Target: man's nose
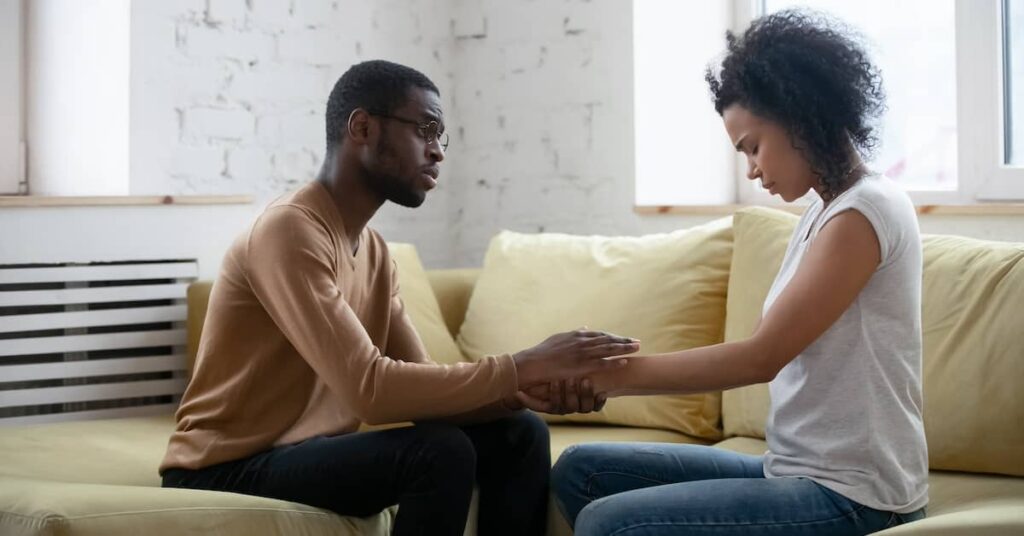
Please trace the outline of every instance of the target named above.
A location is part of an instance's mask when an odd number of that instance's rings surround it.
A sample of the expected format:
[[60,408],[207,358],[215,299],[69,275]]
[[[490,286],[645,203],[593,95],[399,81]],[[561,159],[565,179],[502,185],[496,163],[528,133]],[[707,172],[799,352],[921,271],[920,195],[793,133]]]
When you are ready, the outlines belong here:
[[432,160],[436,162],[440,162],[444,160],[445,156],[445,151],[440,142],[440,140],[435,138],[434,140],[427,144],[428,155]]

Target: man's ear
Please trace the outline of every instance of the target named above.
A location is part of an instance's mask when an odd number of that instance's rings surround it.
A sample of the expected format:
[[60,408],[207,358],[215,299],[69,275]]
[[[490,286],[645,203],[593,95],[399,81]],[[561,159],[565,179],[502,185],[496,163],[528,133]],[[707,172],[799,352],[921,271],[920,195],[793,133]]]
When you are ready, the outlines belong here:
[[371,128],[370,115],[365,109],[357,108],[350,113],[346,127],[347,129],[347,135],[353,142],[361,144],[365,143],[369,137]]

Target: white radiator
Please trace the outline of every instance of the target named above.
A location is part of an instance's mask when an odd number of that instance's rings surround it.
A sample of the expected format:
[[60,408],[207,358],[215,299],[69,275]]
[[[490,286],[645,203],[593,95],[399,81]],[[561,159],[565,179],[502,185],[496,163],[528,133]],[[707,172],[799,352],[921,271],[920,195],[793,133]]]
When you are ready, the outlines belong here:
[[199,275],[196,260],[171,260],[80,264],[0,266],[0,426],[6,425],[173,413],[186,384],[186,288]]

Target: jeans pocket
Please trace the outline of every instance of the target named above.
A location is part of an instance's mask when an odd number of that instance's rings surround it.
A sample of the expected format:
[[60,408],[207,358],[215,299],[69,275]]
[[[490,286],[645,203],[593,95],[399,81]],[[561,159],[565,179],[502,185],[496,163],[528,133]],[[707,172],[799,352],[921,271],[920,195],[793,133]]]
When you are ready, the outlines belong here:
[[890,513],[889,518],[885,526],[887,528],[891,528],[903,524],[904,521],[900,515],[895,513]]

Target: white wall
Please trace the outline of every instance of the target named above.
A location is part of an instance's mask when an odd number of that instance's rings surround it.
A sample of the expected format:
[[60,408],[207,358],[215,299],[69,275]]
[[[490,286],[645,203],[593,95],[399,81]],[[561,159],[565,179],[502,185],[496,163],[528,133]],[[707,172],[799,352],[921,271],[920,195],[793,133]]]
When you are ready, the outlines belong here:
[[[133,194],[254,193],[258,200],[252,207],[94,209],[0,209],[0,229],[20,228],[28,231],[0,241],[0,262],[32,262],[34,257],[81,256],[93,251],[134,259],[142,235],[97,250],[84,238],[115,243],[121,228],[150,229],[144,240],[186,253],[193,242],[205,276],[215,273],[220,247],[241,230],[271,197],[300,185],[314,175],[322,155],[323,107],[332,82],[353,62],[374,57],[395,60],[423,70],[440,85],[453,138],[439,185],[420,209],[385,208],[372,223],[389,239],[416,243],[428,267],[478,266],[491,236],[501,229],[611,234],[634,234],[663,231],[709,221],[711,217],[639,216],[634,213],[632,25],[630,2],[622,0],[513,1],[409,0],[180,0],[173,2],[134,2],[132,37],[131,173]],[[1024,217],[923,217],[924,232],[958,233],[985,238],[1024,241]],[[44,240],[63,232],[82,240]],[[692,162],[680,161],[672,173],[690,169]],[[706,136],[726,136],[721,129]]]

